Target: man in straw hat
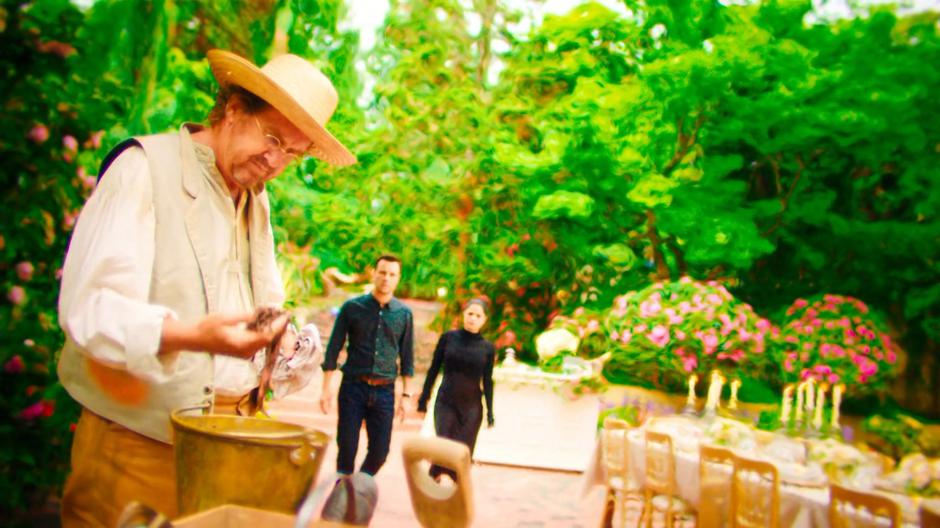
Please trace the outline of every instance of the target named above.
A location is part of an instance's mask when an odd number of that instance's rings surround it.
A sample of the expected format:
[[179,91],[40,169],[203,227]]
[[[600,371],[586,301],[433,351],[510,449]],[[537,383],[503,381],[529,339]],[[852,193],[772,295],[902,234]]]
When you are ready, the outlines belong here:
[[[72,471],[64,491],[61,505],[63,526],[112,526],[128,501],[139,500],[172,518],[177,515],[175,466],[171,441],[171,411],[214,404],[216,410],[234,410],[237,402],[258,385],[265,359],[256,354],[287,326],[287,316],[278,317],[270,326],[253,331],[245,328],[255,307],[281,304],[285,293],[276,266],[268,200],[264,183],[280,174],[291,162],[309,154],[339,166],[354,163],[356,158],[324,128],[337,105],[337,94],[330,81],[308,61],[293,55],[280,55],[260,69],[235,54],[213,49],[207,57],[221,90],[206,127],[186,123],[174,133],[134,138],[119,145],[103,162],[98,186],[81,213],[66,256],[59,303],[59,319],[67,338],[57,368],[65,390],[83,406],[72,446]],[[318,366],[311,354],[307,365],[286,367],[305,371]],[[291,336],[277,352],[289,357]]]

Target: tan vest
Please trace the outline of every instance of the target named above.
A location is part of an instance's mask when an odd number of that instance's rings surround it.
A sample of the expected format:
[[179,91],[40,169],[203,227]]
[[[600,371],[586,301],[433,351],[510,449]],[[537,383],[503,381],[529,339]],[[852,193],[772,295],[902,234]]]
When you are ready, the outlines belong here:
[[[189,132],[184,127],[180,132],[135,138],[143,148],[149,163],[153,186],[153,202],[156,221],[155,252],[149,302],[174,309],[181,322],[195,322],[208,313],[216,312],[219,297],[218,282],[224,271],[229,249],[215,242],[217,229],[231,229],[231,219],[226,217],[219,195],[212,191],[195,154]],[[59,380],[73,398],[93,412],[146,436],[171,443],[169,414],[172,410],[201,405],[213,399],[214,364],[211,354],[200,352],[181,352],[178,356],[174,375],[165,383],[151,383],[127,372],[89,358],[76,343],[67,338],[58,365]],[[248,223],[252,291],[255,305],[283,303],[284,294],[275,259],[268,197],[263,187],[249,192]]]

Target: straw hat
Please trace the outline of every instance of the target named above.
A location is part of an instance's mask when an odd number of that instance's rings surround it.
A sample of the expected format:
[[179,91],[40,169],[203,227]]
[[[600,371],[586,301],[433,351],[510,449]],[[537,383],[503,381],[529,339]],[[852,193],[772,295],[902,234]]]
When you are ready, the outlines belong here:
[[245,59],[228,51],[210,50],[207,55],[213,73],[221,88],[234,84],[258,96],[280,112],[312,141],[309,154],[335,165],[349,165],[356,162],[356,158],[325,128],[337,105],[338,95],[329,79],[307,60],[293,54],[284,54],[273,58],[260,69]]

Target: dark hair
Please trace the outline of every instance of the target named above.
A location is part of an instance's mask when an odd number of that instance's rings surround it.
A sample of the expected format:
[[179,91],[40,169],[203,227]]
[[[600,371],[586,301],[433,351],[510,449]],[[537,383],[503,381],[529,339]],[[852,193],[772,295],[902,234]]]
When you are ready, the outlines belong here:
[[471,298],[462,305],[461,312],[465,311],[472,305],[476,305],[480,306],[484,313],[484,315],[488,315],[489,310],[488,303],[484,299],[480,298]]
[[233,98],[238,99],[241,103],[246,113],[253,115],[262,112],[270,106],[266,101],[253,93],[239,86],[233,84],[220,89],[216,98],[215,104],[209,114],[208,119],[210,124],[214,125],[224,120],[226,107]]
[[375,260],[374,266],[377,267],[380,262],[385,261],[399,264],[399,267],[401,267],[401,260],[397,257],[393,255],[389,254],[384,254],[379,257]]

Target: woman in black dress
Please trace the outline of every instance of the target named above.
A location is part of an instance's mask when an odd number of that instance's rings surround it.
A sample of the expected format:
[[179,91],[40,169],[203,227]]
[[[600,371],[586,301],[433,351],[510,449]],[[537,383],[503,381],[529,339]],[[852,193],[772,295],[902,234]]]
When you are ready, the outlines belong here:
[[[482,337],[479,332],[486,321],[486,303],[480,299],[472,299],[463,306],[463,328],[447,332],[441,336],[437,344],[418,404],[418,412],[425,413],[437,375],[443,366],[443,379],[437,394],[434,408],[435,428],[438,436],[458,441],[467,445],[472,455],[483,416],[481,399],[485,398],[487,423],[489,428],[495,424],[492,407],[493,395],[492,375],[495,352],[494,345]],[[457,479],[452,471],[433,465],[429,474],[437,480],[442,473]]]

